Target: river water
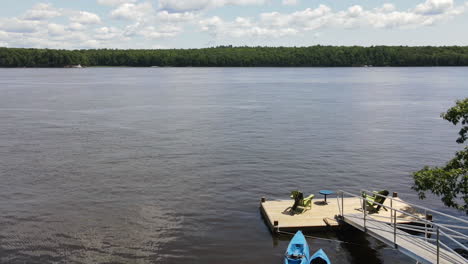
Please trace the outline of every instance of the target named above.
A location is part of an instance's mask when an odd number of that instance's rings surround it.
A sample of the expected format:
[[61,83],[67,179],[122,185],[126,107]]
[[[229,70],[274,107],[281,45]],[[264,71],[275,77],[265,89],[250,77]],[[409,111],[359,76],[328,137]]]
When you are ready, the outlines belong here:
[[[317,193],[321,189],[357,191],[362,188],[396,190],[403,199],[455,214],[442,206],[437,197],[419,201],[411,188],[411,173],[425,165],[441,165],[462,147],[455,142],[458,129],[438,116],[456,100],[468,96],[468,68],[88,68],[84,69],[0,69],[0,263],[280,263],[290,237],[273,238],[263,221],[258,208],[260,197],[287,199],[290,190],[299,188],[306,193]],[[351,242],[346,243],[317,239],[309,239],[311,249],[323,248],[335,263],[415,263],[411,259],[368,236],[354,232],[350,234],[325,233],[314,236]]]

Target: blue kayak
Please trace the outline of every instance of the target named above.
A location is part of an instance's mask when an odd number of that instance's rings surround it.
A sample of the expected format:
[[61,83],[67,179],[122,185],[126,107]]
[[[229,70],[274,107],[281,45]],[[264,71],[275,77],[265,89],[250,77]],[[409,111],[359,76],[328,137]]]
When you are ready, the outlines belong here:
[[284,259],[284,264],[309,264],[310,255],[309,251],[309,247],[305,238],[302,232],[298,231],[294,236],[290,242],[286,251]]
[[310,264],[331,264],[331,262],[328,257],[322,249],[319,249],[310,259]]

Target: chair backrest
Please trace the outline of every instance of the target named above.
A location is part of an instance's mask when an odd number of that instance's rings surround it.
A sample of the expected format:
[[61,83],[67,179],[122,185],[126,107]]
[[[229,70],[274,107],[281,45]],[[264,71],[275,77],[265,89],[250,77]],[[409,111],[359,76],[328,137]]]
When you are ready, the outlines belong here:
[[[387,197],[378,196],[381,195],[386,196],[389,194],[389,191],[385,190],[381,190],[383,191],[375,192],[380,195],[376,195],[375,194],[375,198],[374,202],[382,204],[385,202],[386,198]],[[377,206],[376,208],[377,212],[379,209],[380,211],[381,205],[375,204],[373,204]]]
[[297,191],[292,191],[291,193],[291,197],[296,200],[303,200],[303,193],[299,191],[295,190]]
[[375,194],[371,195],[368,194],[364,191],[362,191],[361,194],[362,197],[366,199],[373,199],[375,198]]

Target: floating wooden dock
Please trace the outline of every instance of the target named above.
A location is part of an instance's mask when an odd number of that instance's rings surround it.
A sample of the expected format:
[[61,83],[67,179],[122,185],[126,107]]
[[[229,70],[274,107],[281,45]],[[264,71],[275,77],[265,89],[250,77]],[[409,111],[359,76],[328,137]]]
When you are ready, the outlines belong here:
[[[264,198],[261,199],[260,209],[265,221],[273,233],[302,231],[324,231],[342,226],[351,226],[397,249],[401,252],[421,263],[435,263],[439,264],[446,263],[467,264],[467,260],[443,241],[451,241],[451,245],[468,251],[468,247],[456,239],[468,241],[468,236],[451,228],[467,229],[468,221],[427,208],[406,202],[397,197],[397,193],[393,193],[393,197],[387,197],[384,203],[380,204],[356,194],[343,191],[338,192],[342,195],[338,198],[329,198],[327,203],[320,199],[314,200],[311,209],[299,214],[291,214],[290,209],[294,202],[292,199],[286,200],[276,200],[268,201]],[[452,223],[449,225],[433,222],[432,216],[428,212],[435,213],[440,216],[449,217]],[[372,213],[362,210],[366,200],[370,203],[382,206],[378,212]],[[409,230],[414,233],[405,232]],[[420,213],[422,210],[425,214]]]
[[[299,230],[314,231],[323,231],[330,227],[333,228],[340,226],[335,216],[340,215],[340,210],[336,197],[329,197],[326,205],[322,199],[315,199],[312,203],[312,208],[303,213],[291,215],[288,209],[293,205],[294,200],[273,200],[269,201],[262,198],[260,209],[268,226],[273,232],[282,231],[286,231],[291,232]],[[356,197],[348,197],[344,199],[344,214],[358,213],[362,213],[361,199]],[[415,209],[409,206],[399,198],[395,198],[392,203],[392,207],[397,209],[403,211],[418,215]],[[377,213],[369,214],[369,217],[385,222],[391,223],[391,212],[382,209]],[[397,220],[397,224],[409,223],[416,219],[403,214],[399,214]],[[391,202],[387,199],[384,204],[390,206]],[[421,213],[419,217],[424,217]]]

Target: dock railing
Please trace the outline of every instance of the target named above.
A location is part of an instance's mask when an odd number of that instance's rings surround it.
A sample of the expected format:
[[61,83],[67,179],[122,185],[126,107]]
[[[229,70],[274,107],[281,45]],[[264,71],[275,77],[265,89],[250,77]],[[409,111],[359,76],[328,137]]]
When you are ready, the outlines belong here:
[[[456,230],[468,230],[468,221],[464,219],[446,214],[435,210],[414,204],[405,202],[398,198],[381,195],[377,193],[364,190],[361,191],[361,195],[357,195],[346,191],[340,190],[337,197],[338,206],[340,215],[343,219],[348,216],[355,215],[356,211],[350,212],[344,212],[345,195],[348,197],[356,197],[361,199],[363,228],[365,232],[369,229],[375,229],[386,232],[392,232],[392,243],[395,248],[399,247],[400,237],[411,238],[417,238],[414,242],[424,242],[434,245],[436,252],[433,252],[436,258],[431,262],[440,264],[441,258],[452,263],[460,263],[460,259],[464,260],[464,257],[452,248],[456,247],[468,253],[468,247],[463,244],[468,242],[468,235]],[[372,214],[368,212],[368,208],[367,202],[374,205],[378,205],[390,211],[390,216],[379,215],[376,217]],[[422,213],[418,214],[404,211],[400,209],[394,208],[396,203],[403,203],[411,207],[423,211],[425,216],[421,217]],[[380,196],[390,200],[390,205],[381,204],[373,200],[369,199],[363,194]],[[434,221],[433,215],[441,216],[450,219],[450,221],[456,223],[445,224]],[[380,229],[371,223],[384,223],[391,226],[391,229],[385,228]],[[452,254],[442,253],[440,248],[443,248]],[[420,247],[428,247],[421,243]],[[377,220],[380,219],[387,219],[387,221]],[[407,223],[409,218],[411,223]],[[403,219],[406,221],[398,222]],[[468,263],[468,259],[467,261],[462,263]]]

